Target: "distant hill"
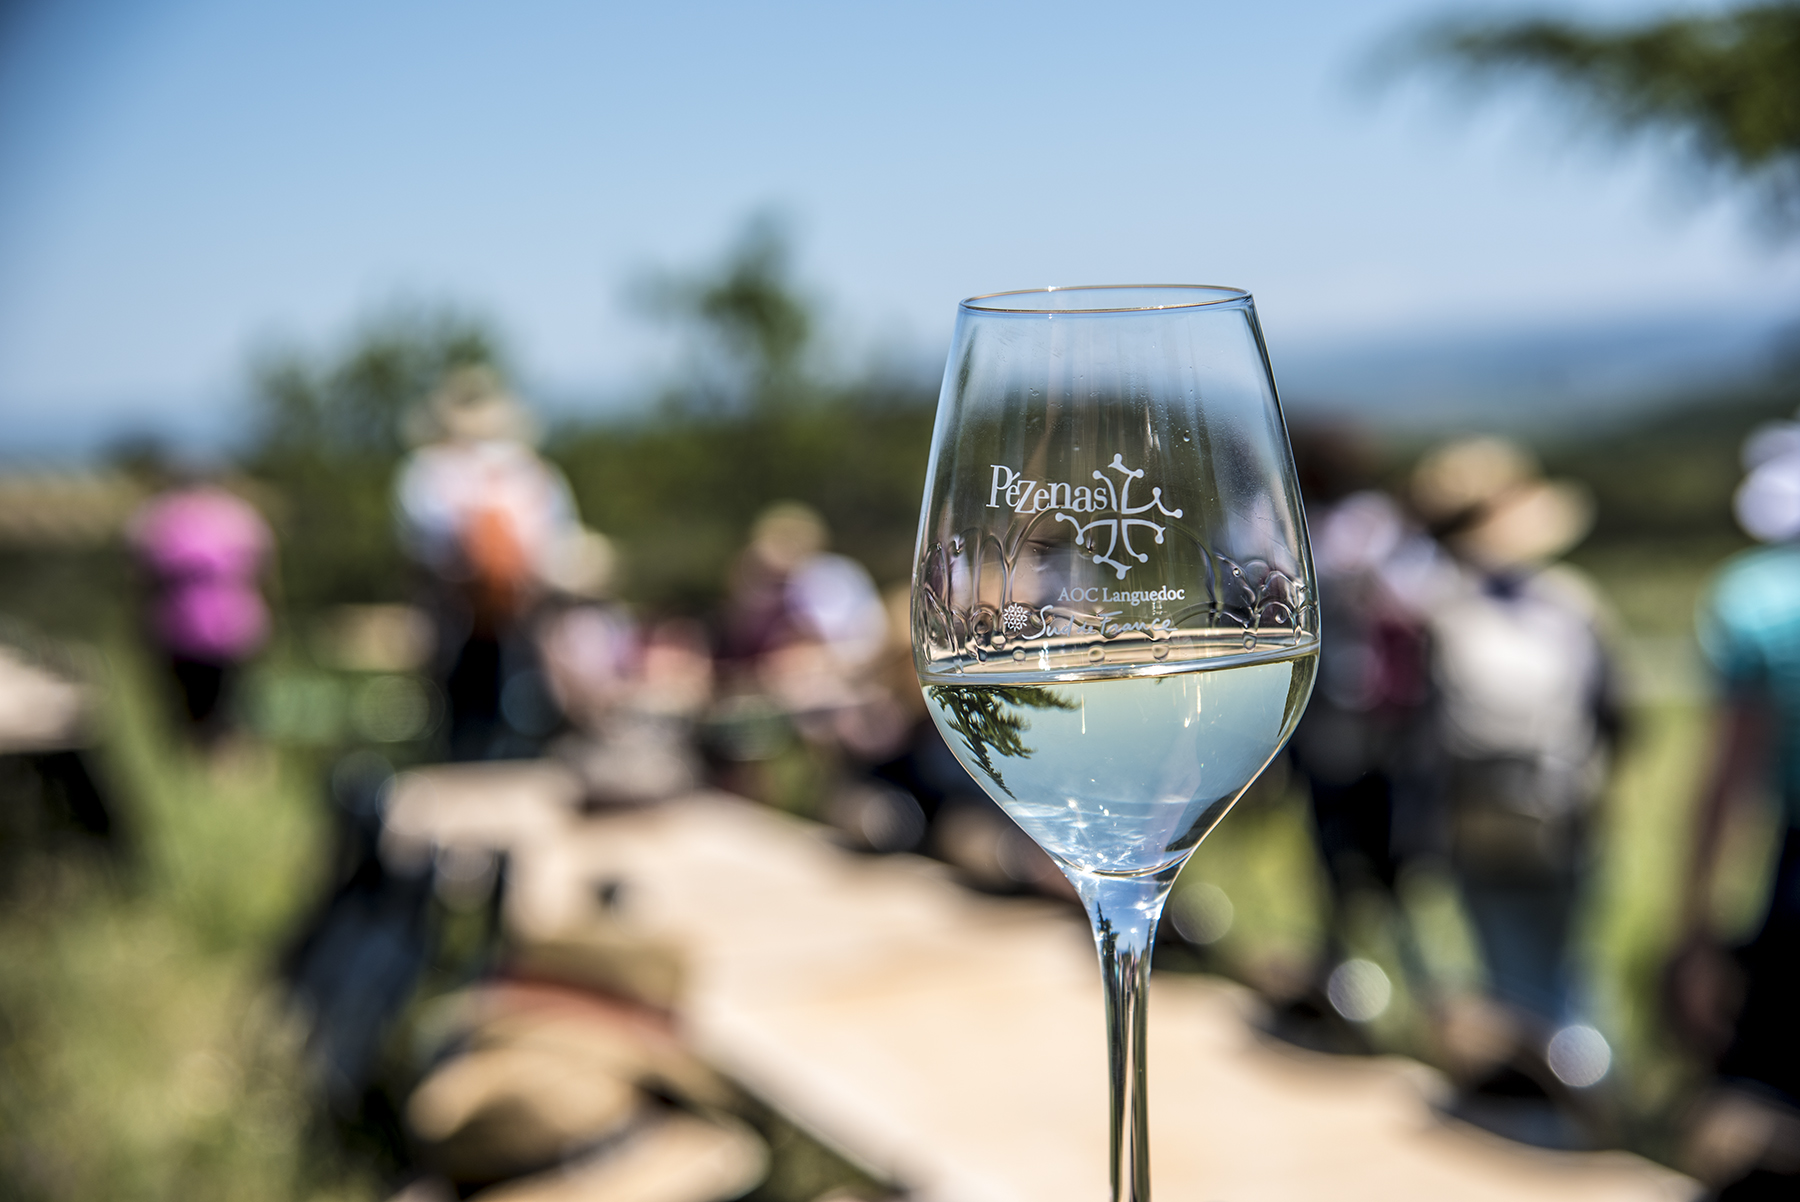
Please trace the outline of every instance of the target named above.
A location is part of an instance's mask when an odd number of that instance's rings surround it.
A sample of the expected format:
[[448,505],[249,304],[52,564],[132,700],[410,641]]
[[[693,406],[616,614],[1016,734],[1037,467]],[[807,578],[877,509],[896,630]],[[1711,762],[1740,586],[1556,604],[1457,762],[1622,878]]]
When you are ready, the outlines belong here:
[[1558,323],[1532,328],[1498,328],[1384,336],[1356,342],[1334,340],[1273,349],[1286,407],[1298,417],[1351,419],[1382,433],[1425,435],[1475,427],[1538,435],[1571,434],[1687,403],[1699,394],[1743,393],[1771,376],[1792,338],[1792,317],[1764,312],[1753,314],[1703,310],[1695,313]]
[[[1745,392],[1769,377],[1784,345],[1800,350],[1800,304],[1793,313],[1709,309],[1652,316],[1597,318],[1540,325],[1398,331],[1361,338],[1277,339],[1271,349],[1285,405],[1295,418],[1349,419],[1379,435],[1425,438],[1460,429],[1500,429],[1531,436],[1568,436],[1687,403],[1697,396]],[[208,398],[40,404],[19,397],[0,401],[0,464],[48,456],[66,462],[93,458],[121,442],[150,440],[204,455],[224,455],[246,435],[244,411],[233,397],[221,395]],[[651,402],[657,390],[648,384],[638,391],[617,385],[602,395],[568,385],[559,390],[527,389],[557,422],[602,422],[631,414]],[[933,393],[941,359],[918,368]]]

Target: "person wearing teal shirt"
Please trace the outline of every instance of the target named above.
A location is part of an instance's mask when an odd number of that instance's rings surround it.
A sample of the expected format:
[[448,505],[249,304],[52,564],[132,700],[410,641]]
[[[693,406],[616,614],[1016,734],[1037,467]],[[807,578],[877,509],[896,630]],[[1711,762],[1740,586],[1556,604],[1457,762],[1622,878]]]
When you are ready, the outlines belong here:
[[[1754,436],[1745,451],[1751,472],[1735,498],[1739,521],[1750,533],[1773,543],[1729,559],[1713,578],[1698,609],[1698,641],[1719,683],[1714,760],[1696,808],[1692,860],[1679,898],[1681,934],[1667,977],[1675,1020],[1697,1049],[1717,1057],[1715,1087],[1698,1108],[1689,1133],[1689,1167],[1719,1188],[1718,1199],[1800,1196],[1800,976],[1800,427],[1788,425]],[[1782,815],[1783,834],[1765,917],[1751,942],[1727,954],[1711,929],[1711,900],[1729,811],[1761,781],[1771,785]]]

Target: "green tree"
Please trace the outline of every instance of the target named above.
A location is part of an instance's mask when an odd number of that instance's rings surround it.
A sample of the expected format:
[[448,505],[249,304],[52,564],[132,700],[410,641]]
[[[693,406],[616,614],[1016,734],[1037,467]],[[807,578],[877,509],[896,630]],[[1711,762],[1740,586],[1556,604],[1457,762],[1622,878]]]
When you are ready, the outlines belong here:
[[814,328],[811,311],[793,279],[791,243],[782,220],[766,211],[752,217],[718,266],[695,273],[656,273],[639,288],[639,299],[648,315],[684,326],[697,346],[689,361],[702,368],[699,377],[682,382],[664,398],[669,406],[681,412],[787,408],[803,402],[811,391],[804,360]]
[[1475,83],[1488,85],[1536,76],[1578,99],[1605,127],[1625,136],[1661,136],[1674,140],[1706,171],[1756,194],[1775,225],[1787,234],[1800,227],[1800,3],[1751,4],[1712,14],[1668,16],[1633,25],[1610,27],[1549,18],[1444,22],[1429,27],[1409,43],[1409,58],[1457,71]]
[[792,274],[792,254],[780,224],[766,216],[755,218],[717,264],[688,274],[661,274],[643,289],[651,315],[682,327],[694,346],[692,373],[671,383],[661,404],[626,422],[566,427],[551,441],[549,452],[566,470],[585,519],[622,543],[627,563],[623,589],[635,599],[692,611],[710,608],[724,586],[729,565],[758,512],[778,499],[811,504],[827,518],[838,549],[861,560],[882,580],[902,579],[908,570],[933,413],[931,391],[908,381],[874,377],[848,381],[824,379],[814,368],[812,309]]
[[945,709],[945,723],[960,736],[982,772],[1009,796],[1014,796],[994,760],[994,755],[1011,760],[1029,759],[1035,750],[1023,742],[1030,725],[1025,709],[1077,709],[1077,705],[1047,688],[1030,686],[982,687],[933,685],[927,691]]

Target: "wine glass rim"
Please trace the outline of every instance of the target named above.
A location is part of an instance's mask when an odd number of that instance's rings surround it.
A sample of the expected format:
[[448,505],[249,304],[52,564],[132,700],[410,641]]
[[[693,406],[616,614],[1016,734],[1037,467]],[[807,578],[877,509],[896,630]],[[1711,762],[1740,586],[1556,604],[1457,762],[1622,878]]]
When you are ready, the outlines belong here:
[[[1192,284],[1108,284],[1095,285],[1052,286],[982,294],[962,300],[959,307],[976,312],[1043,315],[1127,313],[1200,308],[1251,300],[1248,290],[1224,285]],[[1011,301],[1015,298],[1083,293],[1131,292],[1169,294],[1169,298],[1155,303],[1121,304],[1097,304],[1087,307],[1073,307],[1011,303],[987,303]]]

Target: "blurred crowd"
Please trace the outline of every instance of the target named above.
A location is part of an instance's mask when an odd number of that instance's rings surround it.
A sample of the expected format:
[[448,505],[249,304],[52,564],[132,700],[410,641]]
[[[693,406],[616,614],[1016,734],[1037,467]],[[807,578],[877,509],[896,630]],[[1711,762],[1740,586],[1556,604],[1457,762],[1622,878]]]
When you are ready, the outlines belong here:
[[[583,525],[564,475],[535,449],[532,418],[491,369],[457,369],[407,423],[413,442],[392,486],[398,541],[414,568],[412,602],[339,611],[320,645],[377,673],[357,701],[362,742],[329,765],[327,789],[341,828],[335,878],[287,953],[284,974],[312,1025],[309,1053],[335,1112],[365,1123],[387,1033],[444,949],[444,904],[478,929],[459,970],[478,977],[500,954],[505,863],[406,863],[383,819],[396,771],[414,763],[555,760],[580,779],[589,805],[646,804],[709,786],[821,822],[858,852],[930,854],[976,889],[1074,898],[1056,866],[966,777],[926,714],[911,666],[907,586],[883,590],[856,559],[833,551],[826,519],[795,501],[752,514],[716,611],[657,615],[618,599],[626,564],[606,536]],[[1627,729],[1617,625],[1594,582],[1564,559],[1592,527],[1595,506],[1579,484],[1550,478],[1521,444],[1489,436],[1447,441],[1397,475],[1348,429],[1312,428],[1294,436],[1319,576],[1323,648],[1314,696],[1277,776],[1304,791],[1325,889],[1325,937],[1303,970],[1261,977],[1270,1036],[1342,1055],[1388,1051],[1376,1022],[1401,990],[1422,1017],[1423,1035],[1408,1046],[1449,1073],[1449,1113],[1523,1142],[1564,1149],[1618,1145],[1630,1112],[1579,938],[1594,892],[1613,766]],[[1694,812],[1689,872],[1668,884],[1680,923],[1662,979],[1668,1028],[1706,1072],[1679,1114],[1681,1161],[1728,1197],[1789,1196],[1800,1170],[1800,1049],[1788,1025],[1800,996],[1800,549],[1800,425],[1776,424],[1750,439],[1736,512],[1761,546],[1720,567],[1699,613],[1699,642],[1720,683],[1714,766]],[[173,479],[139,508],[127,532],[145,598],[141,632],[166,670],[172,712],[202,755],[230,756],[255,706],[246,671],[271,638],[271,527],[226,478]],[[1712,928],[1714,881],[1732,806],[1768,781],[1783,808],[1768,915],[1747,945],[1728,948]],[[450,1139],[495,1087],[466,1066],[419,1085],[396,1140],[441,1151],[437,1167],[463,1190],[528,1166],[499,1145]],[[699,1124],[689,1135],[742,1151],[747,1135],[718,1084],[671,1046],[658,1053],[682,1065],[663,1099]],[[1413,896],[1424,879],[1452,890],[1480,964],[1477,973],[1447,974],[1426,945]],[[1177,894],[1161,938],[1205,962],[1231,904],[1212,883],[1191,880]],[[654,1015],[669,999],[641,965],[609,980],[615,1003]],[[86,778],[70,785],[90,828],[107,829],[106,805]],[[643,1053],[642,1032],[602,1005],[597,1021]]]
[[[1453,442],[1423,456],[1398,496],[1359,485],[1353,445],[1341,437],[1300,444],[1320,579],[1323,649],[1315,697],[1293,741],[1291,756],[1308,789],[1335,917],[1315,983],[1284,1015],[1300,1038],[1356,1046],[1354,1024],[1369,1019],[1388,988],[1375,965],[1348,956],[1344,921],[1362,896],[1376,895],[1414,996],[1424,1001],[1440,1059],[1463,1086],[1457,1109],[1463,1116],[1534,1142],[1578,1147],[1604,1118],[1583,1094],[1607,1076],[1611,1049],[1592,1021],[1592,997],[1571,949],[1579,908],[1590,891],[1594,830],[1621,724],[1611,619],[1594,585],[1559,558],[1587,533],[1592,505],[1575,484],[1545,480],[1522,447],[1493,437]],[[1485,990],[1453,989],[1431,978],[1401,897],[1408,875],[1435,871],[1452,879],[1485,968]]]
[[[1277,1012],[1274,1030],[1311,1046],[1368,1050],[1356,1027],[1379,1014],[1392,988],[1380,966],[1354,956],[1351,917],[1375,911],[1426,1020],[1432,1057],[1458,1086],[1450,1112],[1518,1140],[1558,1148],[1616,1143],[1625,1108],[1580,936],[1584,911],[1594,904],[1611,771],[1626,729],[1617,625],[1594,582],[1561,558],[1583,540],[1594,520],[1592,501],[1574,482],[1547,480],[1524,447],[1498,438],[1460,439],[1427,452],[1393,491],[1371,488],[1354,440],[1338,431],[1296,439],[1320,579],[1323,645],[1317,690],[1289,751],[1309,796],[1334,917],[1311,983]],[[1800,531],[1800,438],[1781,422],[1752,435],[1734,508],[1745,532],[1769,545],[1737,556],[1718,569],[1697,613],[1700,645],[1717,678],[1720,699],[1712,771],[1696,806],[1686,878],[1668,882],[1678,923],[1662,978],[1664,1015],[1673,1037],[1709,1072],[1677,1118],[1681,1162],[1727,1198],[1789,1197],[1800,1185],[1799,1073],[1788,1017],[1800,1002],[1795,953],[1794,733],[1800,730],[1800,575],[1792,541]],[[1765,920],[1747,944],[1728,948],[1714,928],[1714,882],[1730,807],[1772,785],[1784,818]],[[1448,878],[1472,932],[1482,971],[1476,982],[1435,979],[1404,892],[1420,873]]]
[[[1547,479],[1522,445],[1489,436],[1456,440],[1426,452],[1393,489],[1375,488],[1358,442],[1343,431],[1310,431],[1295,439],[1320,581],[1323,645],[1317,688],[1288,753],[1307,790],[1330,899],[1329,933],[1307,986],[1279,998],[1272,1031],[1315,1048],[1372,1051],[1359,1026],[1380,1015],[1393,988],[1383,969],[1351,950],[1371,941],[1355,924],[1372,912],[1426,1021],[1426,1047],[1458,1089],[1449,1113],[1524,1142],[1551,1147],[1604,1146],[1619,1141],[1627,1108],[1599,1016],[1591,959],[1580,945],[1584,914],[1595,904],[1607,803],[1631,804],[1608,788],[1626,725],[1618,625],[1594,581],[1562,558],[1590,532],[1594,504],[1579,484]],[[1697,613],[1699,642],[1719,686],[1713,767],[1695,810],[1686,878],[1669,882],[1677,923],[1662,976],[1665,1024],[1703,1072],[1675,1122],[1679,1161],[1725,1198],[1789,1197],[1800,1187],[1799,1064],[1787,1019],[1800,1001],[1794,944],[1797,885],[1792,739],[1800,724],[1800,572],[1792,541],[1800,532],[1800,439],[1792,423],[1774,423],[1750,437],[1734,508],[1742,529],[1767,545],[1731,559],[1716,572]],[[1714,927],[1714,883],[1730,808],[1771,784],[1784,817],[1765,919],[1747,944],[1729,947]],[[1472,933],[1481,973],[1471,981],[1434,972],[1406,897],[1410,877],[1448,880]]]

